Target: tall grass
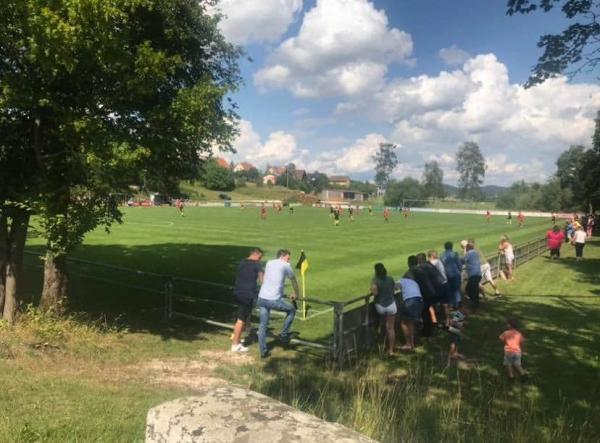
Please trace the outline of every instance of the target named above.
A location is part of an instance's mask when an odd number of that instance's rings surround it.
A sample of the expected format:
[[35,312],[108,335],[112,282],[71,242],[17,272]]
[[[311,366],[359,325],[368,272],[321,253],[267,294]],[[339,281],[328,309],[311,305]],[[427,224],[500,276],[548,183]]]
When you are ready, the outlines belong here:
[[461,369],[452,367],[441,370],[427,359],[418,358],[406,360],[403,371],[389,364],[379,364],[374,360],[365,361],[351,371],[341,371],[328,366],[310,368],[296,367],[294,361],[283,363],[277,376],[272,377],[268,366],[265,371],[255,370],[253,388],[293,406],[331,421],[338,422],[382,442],[476,441],[497,442],[568,441],[598,441],[598,429],[594,429],[592,412],[585,416],[576,415],[566,402],[547,412],[541,404],[539,392],[534,383],[511,384],[500,375],[486,372],[486,368]]

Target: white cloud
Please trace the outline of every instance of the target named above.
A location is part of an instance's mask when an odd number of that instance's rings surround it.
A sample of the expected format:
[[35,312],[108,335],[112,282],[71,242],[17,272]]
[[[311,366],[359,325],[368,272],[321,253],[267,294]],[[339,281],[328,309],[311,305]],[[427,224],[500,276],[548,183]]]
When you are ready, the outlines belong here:
[[[492,54],[475,56],[466,61],[462,68],[451,72],[442,71],[438,76],[423,76],[390,81],[369,103],[359,102],[358,111],[369,112],[373,118],[384,118],[394,126],[389,138],[416,153],[414,163],[435,156],[454,156],[459,144],[466,141],[476,141],[491,164],[485,177],[488,182],[506,184],[519,179],[542,180],[552,174],[557,156],[571,144],[588,144],[593,133],[595,112],[600,106],[600,87],[592,84],[571,84],[564,78],[556,78],[529,89],[510,82],[507,67]],[[448,161],[446,178],[455,176],[453,163]],[[338,111],[352,109],[352,100],[338,106]]]
[[470,58],[469,53],[461,49],[455,45],[453,45],[447,48],[443,48],[438,52],[438,56],[449,66],[454,66],[461,65]]
[[304,162],[309,170],[316,170],[331,174],[344,174],[361,173],[373,171],[374,165],[372,157],[376,152],[380,143],[384,143],[388,141],[383,135],[375,133],[371,133],[357,140],[350,145],[340,149],[333,150],[322,152],[315,156],[306,155],[304,158],[298,160]]
[[306,13],[297,36],[285,40],[270,57],[266,66],[255,74],[254,81],[259,89],[288,89],[297,97],[314,98],[339,95],[348,96],[355,96],[377,91],[384,86],[388,64],[395,62],[409,63],[413,45],[410,35],[395,28],[389,28],[387,16],[383,10],[377,10],[371,1],[363,0],[317,0],[316,6]]
[[236,162],[248,161],[258,167],[263,167],[268,164],[275,165],[280,165],[288,162],[301,153],[298,150],[297,142],[294,136],[283,131],[272,132],[264,143],[263,143],[259,134],[255,132],[251,123],[246,120],[241,120],[239,125],[240,133],[232,145],[236,150],[236,154],[229,154],[228,157]]
[[519,178],[529,182],[536,181],[543,181],[546,177],[544,169],[544,165],[540,160],[534,159],[526,163],[520,162],[510,162],[506,154],[495,154],[486,159],[487,168],[486,173],[487,178],[495,182],[506,182],[507,177],[514,181],[515,178]]
[[251,42],[277,42],[287,30],[298,12],[302,10],[302,0],[221,0],[216,8],[226,16],[219,25],[220,29],[228,40],[237,44],[245,44]]

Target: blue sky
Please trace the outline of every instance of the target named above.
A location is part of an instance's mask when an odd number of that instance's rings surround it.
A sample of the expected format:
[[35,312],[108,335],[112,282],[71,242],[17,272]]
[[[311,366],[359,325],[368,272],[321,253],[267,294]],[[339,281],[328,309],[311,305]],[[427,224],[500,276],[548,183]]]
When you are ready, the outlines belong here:
[[371,157],[379,142],[396,142],[401,163],[394,175],[398,178],[409,176],[419,178],[425,161],[437,160],[445,171],[445,182],[456,183],[454,154],[462,141],[477,141],[488,163],[486,183],[505,185],[519,179],[543,181],[553,172],[555,158],[572,143],[589,143],[595,112],[600,104],[600,91],[593,76],[554,80],[525,91],[522,86],[541,51],[536,46],[540,34],[560,31],[567,23],[559,11],[508,17],[505,0],[377,0],[222,0],[220,7],[226,17],[220,27],[232,42],[243,45],[253,61],[241,63],[245,85],[234,97],[240,106],[240,136],[235,143],[238,153],[229,157],[237,162],[249,161],[261,167],[293,161],[299,167],[331,173],[345,173],[357,179],[369,179],[373,176]]

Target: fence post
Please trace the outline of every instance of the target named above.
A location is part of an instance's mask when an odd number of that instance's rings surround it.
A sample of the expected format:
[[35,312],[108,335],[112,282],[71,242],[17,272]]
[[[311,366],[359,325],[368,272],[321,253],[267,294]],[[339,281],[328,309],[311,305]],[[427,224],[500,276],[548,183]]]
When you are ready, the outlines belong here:
[[499,279],[501,275],[501,254],[498,254],[497,257],[496,277],[496,279]]
[[172,318],[172,309],[173,287],[173,280],[170,276],[166,278],[164,288],[165,300],[164,321],[167,322]]
[[364,327],[365,341],[367,348],[370,348],[371,344],[370,324],[369,311],[369,304],[370,296],[366,296],[365,299],[365,318]]
[[344,304],[337,301],[334,305],[334,358],[337,362],[340,367],[342,366],[344,357],[344,345],[343,322],[343,316]]
[[530,261],[531,257],[530,256],[530,251],[531,241],[528,241],[527,246],[527,261]]

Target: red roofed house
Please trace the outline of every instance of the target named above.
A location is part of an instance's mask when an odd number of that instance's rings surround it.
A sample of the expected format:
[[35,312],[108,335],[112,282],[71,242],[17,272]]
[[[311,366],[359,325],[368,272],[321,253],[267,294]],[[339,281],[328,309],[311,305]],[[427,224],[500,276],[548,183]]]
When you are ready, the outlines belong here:
[[295,179],[299,181],[306,181],[307,177],[306,171],[303,169],[296,169],[293,174]]
[[271,174],[266,174],[268,175],[263,176],[262,180],[263,182],[263,184],[268,185],[268,184],[275,185],[277,177],[275,175]]
[[286,167],[280,166],[282,167],[273,166],[271,166],[267,168],[267,174],[271,174],[277,177],[285,174],[286,172]]
[[229,169],[230,165],[225,159],[218,157],[216,157],[215,160],[216,164],[225,169]]
[[234,172],[250,171],[252,169],[256,169],[255,166],[247,162],[241,162],[243,163],[239,163],[233,168]]

